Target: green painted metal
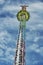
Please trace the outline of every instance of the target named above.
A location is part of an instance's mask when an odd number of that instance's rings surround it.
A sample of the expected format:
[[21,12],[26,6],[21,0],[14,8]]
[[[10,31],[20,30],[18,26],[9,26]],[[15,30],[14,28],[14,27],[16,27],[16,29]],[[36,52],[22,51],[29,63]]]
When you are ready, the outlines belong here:
[[20,20],[20,30],[23,30],[21,31],[24,39],[25,39],[25,35],[26,23],[30,18],[30,16],[29,12],[28,12],[25,10],[20,10],[17,14],[17,18],[19,22]]
[[28,21],[30,17],[30,14],[26,11],[24,10],[20,10],[17,15],[17,19],[22,22],[25,20],[26,21]]

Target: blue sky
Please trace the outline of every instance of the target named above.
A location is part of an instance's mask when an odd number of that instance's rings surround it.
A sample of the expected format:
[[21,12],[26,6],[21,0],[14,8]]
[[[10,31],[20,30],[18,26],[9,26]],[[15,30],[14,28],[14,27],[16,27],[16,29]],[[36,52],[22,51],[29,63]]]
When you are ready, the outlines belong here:
[[26,65],[43,65],[43,0],[0,0],[0,65],[13,65],[14,64],[14,60],[16,47],[17,39],[18,35],[19,23],[16,17],[17,12],[22,8],[20,6],[25,4],[26,5],[30,6],[28,7],[27,10],[30,14],[30,19],[26,24],[26,45],[25,43],[26,47],[26,58],[25,56],[26,60]]

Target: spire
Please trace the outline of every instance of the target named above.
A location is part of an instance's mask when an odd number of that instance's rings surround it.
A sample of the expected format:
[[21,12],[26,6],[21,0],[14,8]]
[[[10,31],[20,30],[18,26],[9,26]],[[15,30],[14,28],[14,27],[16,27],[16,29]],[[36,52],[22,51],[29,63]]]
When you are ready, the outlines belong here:
[[17,43],[16,53],[15,58],[15,65],[25,65],[25,30],[26,20],[27,22],[30,16],[30,14],[26,11],[26,7],[28,6],[20,6],[22,7],[22,11],[21,9],[17,14],[17,19],[20,21],[19,32]]
[[25,43],[24,40],[23,36],[24,38],[23,33],[23,28],[20,26],[18,39],[17,44],[16,54],[15,59],[15,65],[24,65],[24,61],[25,49],[24,51],[25,47]]

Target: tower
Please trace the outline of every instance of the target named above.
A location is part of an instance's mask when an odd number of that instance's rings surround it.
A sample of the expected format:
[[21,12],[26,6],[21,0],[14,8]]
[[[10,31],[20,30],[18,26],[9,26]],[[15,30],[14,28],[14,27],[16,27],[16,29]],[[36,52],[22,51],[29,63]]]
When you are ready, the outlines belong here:
[[20,21],[19,29],[19,33],[17,43],[16,52],[15,61],[15,65],[25,65],[25,32],[26,24],[26,20],[27,22],[30,17],[30,15],[26,10],[27,5],[26,7],[25,5],[20,7],[22,7],[22,11],[21,9],[17,14],[17,18],[19,22]]

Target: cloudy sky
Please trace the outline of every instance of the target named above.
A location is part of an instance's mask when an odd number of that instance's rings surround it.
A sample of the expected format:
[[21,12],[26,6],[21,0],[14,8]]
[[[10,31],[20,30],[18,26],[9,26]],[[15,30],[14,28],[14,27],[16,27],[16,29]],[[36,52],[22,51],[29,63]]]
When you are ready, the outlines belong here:
[[0,65],[13,65],[14,63],[15,54],[17,39],[18,31],[19,27],[19,23],[16,16],[17,12],[22,8],[19,6],[24,5],[28,5],[29,7],[28,6],[27,10],[30,14],[30,19],[26,24],[26,45],[25,43],[26,47],[26,58],[25,56],[26,61],[26,65],[43,65],[43,0],[0,0]]

